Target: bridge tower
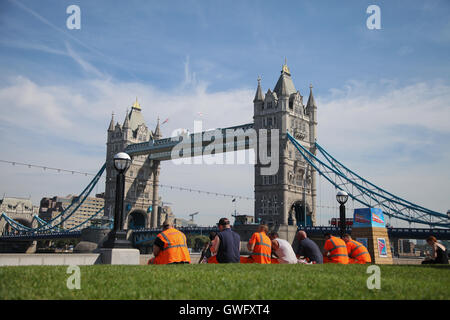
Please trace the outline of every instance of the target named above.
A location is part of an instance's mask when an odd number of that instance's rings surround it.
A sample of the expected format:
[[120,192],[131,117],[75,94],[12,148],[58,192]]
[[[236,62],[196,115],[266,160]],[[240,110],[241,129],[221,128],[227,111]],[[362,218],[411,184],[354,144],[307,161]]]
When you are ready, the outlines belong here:
[[254,130],[265,129],[279,129],[280,138],[279,149],[279,169],[277,174],[269,176],[261,174],[261,165],[258,160],[255,165],[255,214],[256,222],[263,222],[276,225],[304,225],[306,219],[306,225],[315,225],[316,215],[316,173],[298,153],[288,139],[285,132],[290,133],[314,154],[316,153],[315,146],[317,122],[317,107],[313,95],[311,85],[309,98],[306,107],[303,103],[303,97],[294,85],[289,68],[286,63],[282,67],[281,74],[273,90],[269,89],[264,96],[259,78],[254,102]]
[[[157,218],[159,198],[158,193],[158,188],[153,186],[158,185],[158,180],[160,168],[160,164],[152,161],[146,155],[132,156],[132,162],[126,174],[125,181],[124,218],[124,229],[145,227],[148,228],[157,226]],[[114,217],[114,210],[116,178],[117,173],[113,164],[113,157],[116,153],[124,151],[129,144],[141,143],[161,137],[159,127],[159,121],[154,133],[147,127],[141,112],[141,106],[136,99],[129,112],[127,109],[126,118],[121,126],[118,122],[114,124],[114,115],[113,113],[107,133],[106,175],[105,198],[105,216]]]

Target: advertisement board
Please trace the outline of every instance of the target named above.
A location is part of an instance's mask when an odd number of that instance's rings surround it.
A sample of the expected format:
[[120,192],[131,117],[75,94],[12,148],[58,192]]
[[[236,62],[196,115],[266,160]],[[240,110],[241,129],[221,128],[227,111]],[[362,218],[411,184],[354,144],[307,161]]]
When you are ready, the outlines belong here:
[[386,257],[388,256],[387,251],[386,242],[385,238],[377,238],[378,250],[379,256],[382,257]]
[[360,208],[358,209],[354,209],[354,217],[353,228],[374,227],[385,227],[385,221],[383,213],[381,209],[377,208]]

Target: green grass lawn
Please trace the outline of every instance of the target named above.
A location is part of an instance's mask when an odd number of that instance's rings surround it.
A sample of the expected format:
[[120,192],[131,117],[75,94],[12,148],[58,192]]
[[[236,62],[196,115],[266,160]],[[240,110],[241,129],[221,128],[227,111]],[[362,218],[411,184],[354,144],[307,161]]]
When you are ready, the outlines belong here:
[[226,299],[339,299],[450,299],[450,267],[446,266],[396,265],[381,266],[381,289],[369,290],[366,285],[367,278],[371,275],[366,273],[367,267],[362,265],[258,265],[254,264],[212,265],[194,265],[146,266],[119,266],[103,265],[81,266],[81,290],[69,290],[66,285],[67,278],[71,275],[66,273],[67,266],[46,266],[0,267],[0,299],[213,299],[217,300]]

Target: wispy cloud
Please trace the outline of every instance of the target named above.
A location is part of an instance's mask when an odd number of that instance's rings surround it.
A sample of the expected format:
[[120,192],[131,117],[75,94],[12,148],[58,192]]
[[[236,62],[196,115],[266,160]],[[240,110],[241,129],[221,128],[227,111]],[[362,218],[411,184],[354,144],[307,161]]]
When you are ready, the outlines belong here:
[[68,57],[69,56],[70,57],[77,63],[81,66],[83,70],[96,76],[100,78],[104,78],[107,76],[100,71],[90,63],[84,59],[77,53],[73,50],[68,42],[65,42]]
[[[65,29],[57,26],[43,16],[19,1],[15,0],[16,1],[9,0],[23,10],[27,12],[40,21],[60,34],[64,36],[63,41],[67,50],[67,54],[75,60],[83,69],[101,76],[99,75],[104,75],[96,69],[92,64],[81,58],[79,54],[75,53],[73,49],[69,44],[69,41],[71,41],[93,54],[104,62],[111,64],[118,68],[123,70],[133,78],[137,79],[136,75],[125,68],[113,58],[110,56],[105,54],[93,46],[81,40],[73,35]],[[52,53],[56,53],[61,54],[60,50],[56,50],[45,46],[41,44],[35,44],[31,46],[23,45],[23,48],[38,49]]]

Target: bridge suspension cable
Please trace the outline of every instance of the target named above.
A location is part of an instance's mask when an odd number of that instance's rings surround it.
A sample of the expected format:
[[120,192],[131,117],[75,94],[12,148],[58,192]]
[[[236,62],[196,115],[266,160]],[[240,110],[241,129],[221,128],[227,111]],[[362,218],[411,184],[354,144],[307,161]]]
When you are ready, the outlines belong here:
[[182,187],[174,186],[170,185],[158,184],[158,186],[165,188],[175,189],[176,190],[192,192],[197,193],[201,193],[216,196],[230,197],[231,198],[247,200],[254,200],[254,198],[252,197],[243,196],[230,194],[220,193],[217,192],[200,190],[186,187]]
[[[59,232],[70,232],[82,226],[104,211],[104,207],[98,210],[98,211],[88,218],[77,225],[67,229],[60,228]],[[10,224],[12,228],[20,233],[30,233],[30,231],[25,231]],[[4,216],[8,222],[17,223],[16,221],[10,218],[9,218],[3,211],[1,215],[2,217]],[[40,223],[42,223],[42,222],[46,223],[46,221],[39,218],[39,217],[35,216],[36,220]],[[39,231],[35,231],[31,233],[46,233],[47,230],[41,231],[43,230]]]
[[288,138],[306,161],[317,170],[317,172],[338,189],[346,191],[352,199],[368,207],[379,206],[385,214],[401,220],[433,226],[450,227],[447,215],[433,211],[412,203],[390,193],[361,177],[338,162],[320,146],[316,144],[317,148],[325,158],[328,164],[318,158],[304,147],[291,135],[287,133]]
[[[71,217],[79,208],[82,205],[98,182],[104,171],[106,167],[106,162],[86,187],[74,201],[66,208],[60,213],[48,221],[43,220],[38,217],[37,218],[39,225],[37,228],[31,228],[21,224],[14,220],[9,217],[4,213],[1,214],[0,219],[3,218],[9,223],[11,227],[18,231],[33,233],[36,232],[45,232],[56,228],[61,225]],[[52,225],[52,223],[57,220],[59,221]],[[35,215],[32,219],[36,219]]]
[[35,164],[19,162],[15,161],[1,160],[0,158],[0,162],[10,164],[14,166],[17,165],[21,166],[25,166],[29,168],[39,168],[45,170],[55,171],[58,173],[64,172],[74,174],[81,174],[87,176],[93,176],[97,175],[95,173],[83,172],[75,170],[65,169],[39,165]]

